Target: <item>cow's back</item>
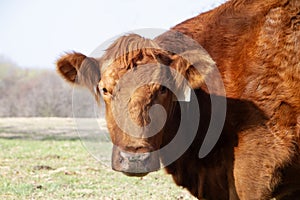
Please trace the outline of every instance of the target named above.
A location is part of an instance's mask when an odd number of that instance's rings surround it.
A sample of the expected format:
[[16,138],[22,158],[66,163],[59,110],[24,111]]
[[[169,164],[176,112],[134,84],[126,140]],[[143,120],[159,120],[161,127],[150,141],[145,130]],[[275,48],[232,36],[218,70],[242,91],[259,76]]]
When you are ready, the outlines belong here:
[[[299,126],[300,120],[300,48],[300,1],[296,0],[286,0],[252,1],[234,0],[226,3],[218,8],[186,21],[174,27],[173,30],[180,31],[194,39],[206,49],[216,63],[219,71],[214,73],[220,73],[226,90],[226,98],[245,100],[251,102],[263,113],[265,118],[273,121],[272,123],[279,124],[286,127],[294,127],[293,133],[299,137]],[[204,84],[202,89],[213,94],[221,94],[218,87],[211,87],[209,92]],[[215,81],[213,72],[206,77],[206,83],[213,85]]]
[[[186,21],[174,27],[173,30],[181,32],[189,36],[200,43],[208,52],[216,62],[225,84],[227,97],[232,98],[241,98],[255,101],[272,93],[277,94],[283,94],[284,96],[280,95],[280,100],[286,101],[299,108],[299,102],[295,102],[300,95],[300,87],[298,83],[300,75],[300,65],[299,61],[300,53],[299,49],[300,39],[300,2],[297,0],[284,1],[280,0],[258,1],[252,1],[234,0],[226,3],[218,8]],[[278,98],[276,94],[272,98]]]

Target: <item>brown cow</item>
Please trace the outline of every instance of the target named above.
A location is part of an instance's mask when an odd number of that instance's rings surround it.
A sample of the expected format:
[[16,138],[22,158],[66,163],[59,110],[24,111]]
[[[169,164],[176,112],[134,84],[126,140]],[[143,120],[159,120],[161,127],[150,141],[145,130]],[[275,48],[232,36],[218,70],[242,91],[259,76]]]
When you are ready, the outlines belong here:
[[[172,175],[176,184],[186,187],[195,197],[210,199],[254,199],[258,200],[274,198],[281,199],[299,199],[300,195],[300,48],[300,0],[231,0],[217,8],[188,20],[176,26],[172,30],[182,33],[198,42],[208,53],[201,51],[192,54],[192,64],[183,57],[190,49],[182,46],[183,40],[167,32],[152,40],[143,38],[134,34],[121,37],[109,47],[104,56],[98,59],[87,57],[78,53],[70,53],[59,59],[57,63],[58,72],[69,82],[84,85],[94,92],[97,100],[102,95],[106,105],[106,118],[112,141],[114,145],[112,164],[113,169],[124,172],[128,175],[144,175],[159,168],[159,158],[162,164],[169,158],[167,153],[160,154],[158,150],[169,143],[175,137],[182,115],[192,116],[193,112],[187,104],[186,110],[181,110],[178,101],[174,101],[174,95],[169,89],[160,84],[154,83],[144,85],[135,89],[130,98],[125,100],[125,107],[113,110],[112,102],[116,99],[122,100],[123,95],[131,89],[116,85],[126,73],[143,69],[146,64],[158,66],[165,65],[176,70],[186,78],[193,89],[199,102],[200,114],[199,129],[193,142],[181,157],[164,168]],[[198,154],[207,130],[211,114],[211,104],[210,97],[214,95],[221,99],[225,97],[220,91],[219,84],[215,83],[217,70],[214,70],[215,63],[220,72],[226,92],[227,108],[226,120],[220,138],[211,152],[205,158],[199,158]],[[132,121],[141,128],[153,122],[160,124],[160,117],[153,115],[149,117],[153,104],[161,104],[167,112],[167,118],[163,128],[156,135],[150,136],[147,128],[128,134],[121,129],[113,114],[122,115],[122,110],[127,108]],[[159,68],[155,76],[169,77],[179,88],[178,78],[165,68]],[[182,48],[178,54],[164,50],[179,46]],[[137,76],[135,80],[126,80],[132,82],[145,78]],[[127,124],[129,119],[124,119],[122,123]],[[196,64],[203,70],[197,71]],[[189,132],[188,127],[185,133],[188,137]],[[215,86],[208,90],[207,85]],[[179,141],[178,146],[182,145]]]

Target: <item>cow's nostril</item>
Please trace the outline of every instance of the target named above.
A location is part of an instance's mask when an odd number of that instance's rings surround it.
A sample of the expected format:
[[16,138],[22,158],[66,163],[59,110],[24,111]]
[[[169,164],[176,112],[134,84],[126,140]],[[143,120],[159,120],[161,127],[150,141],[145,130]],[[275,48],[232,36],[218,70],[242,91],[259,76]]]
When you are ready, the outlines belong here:
[[124,158],[121,156],[119,156],[119,161],[120,163],[123,162]]

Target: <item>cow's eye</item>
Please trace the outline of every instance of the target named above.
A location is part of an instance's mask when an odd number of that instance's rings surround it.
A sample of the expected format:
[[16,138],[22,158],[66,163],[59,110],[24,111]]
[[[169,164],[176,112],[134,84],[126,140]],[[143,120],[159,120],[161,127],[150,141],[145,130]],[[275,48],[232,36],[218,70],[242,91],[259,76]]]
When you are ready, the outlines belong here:
[[163,94],[167,92],[167,87],[163,86],[161,86],[160,89],[160,94]]
[[104,95],[108,94],[108,92],[107,88],[102,88],[102,92]]
[[101,93],[103,96],[103,97],[108,98],[112,98],[111,90],[110,92],[109,89],[108,89],[104,87],[100,89]]

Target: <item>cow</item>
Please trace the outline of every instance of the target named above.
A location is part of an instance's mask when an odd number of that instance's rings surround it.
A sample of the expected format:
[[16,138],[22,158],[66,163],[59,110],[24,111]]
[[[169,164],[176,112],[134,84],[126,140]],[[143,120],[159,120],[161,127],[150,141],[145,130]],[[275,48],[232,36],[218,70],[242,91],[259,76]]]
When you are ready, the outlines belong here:
[[[279,199],[298,199],[300,195],[300,36],[300,0],[230,0],[218,7],[181,23],[153,39],[147,39],[136,34],[128,34],[117,39],[100,58],[89,57],[77,52],[67,53],[57,60],[57,71],[68,82],[87,87],[95,96],[97,102],[102,97],[105,103],[107,127],[113,144],[112,168],[129,176],[143,176],[160,168],[160,163],[163,164],[167,173],[171,174],[176,184],[188,189],[195,197],[215,200],[220,199],[250,199],[261,200],[274,198]],[[198,101],[200,119],[194,121],[198,126],[195,137],[184,153],[171,163],[164,165],[168,159],[168,153],[160,153],[159,150],[171,142],[178,130],[182,118],[189,120],[194,114],[194,109],[189,109],[189,104],[194,101]],[[126,87],[122,87],[121,80],[127,73],[146,69],[155,65],[157,69],[154,76],[168,77],[168,81],[180,90],[182,81],[186,79],[195,97],[184,103],[183,109],[171,90],[162,84],[155,82],[134,87],[138,82],[148,75],[125,79],[128,83]],[[210,152],[204,157],[199,157],[199,150],[204,141],[211,117],[212,96],[226,101],[226,117],[219,139]],[[160,124],[161,115],[165,116],[165,122],[154,135],[149,134],[148,124]],[[203,49],[193,50],[180,35],[188,36],[201,45]],[[140,128],[125,131],[120,127],[132,122]],[[177,146],[184,145],[185,136],[189,137],[189,127],[185,128],[183,136]],[[158,104],[166,110],[164,114],[155,113],[157,109],[150,108]],[[114,107],[113,104],[116,99],[123,101],[122,107]],[[221,76],[222,84],[217,83],[217,72]],[[180,46],[178,52],[165,50]],[[219,89],[223,83],[225,94]],[[122,110],[124,109],[128,111],[126,118]],[[172,70],[176,71],[180,75],[173,74]],[[171,34],[172,30],[180,34]],[[125,100],[124,95],[130,96]],[[117,122],[118,117],[123,119]],[[158,66],[169,66],[164,68]]]

